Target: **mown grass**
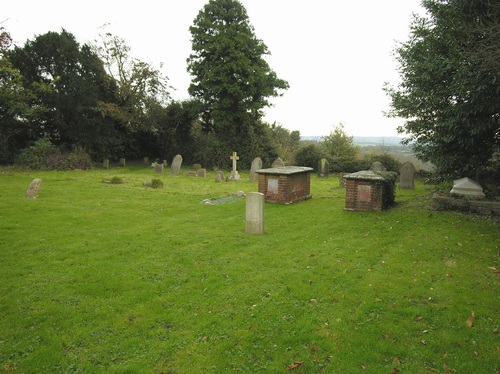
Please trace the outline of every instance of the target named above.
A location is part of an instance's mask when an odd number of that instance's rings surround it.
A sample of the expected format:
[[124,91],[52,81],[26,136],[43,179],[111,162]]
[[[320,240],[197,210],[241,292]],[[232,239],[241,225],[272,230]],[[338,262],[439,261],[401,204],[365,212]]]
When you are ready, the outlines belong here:
[[[0,372],[44,373],[63,372],[108,373],[203,373],[244,372],[283,373],[293,371],[308,373],[392,372],[491,373],[499,372],[499,256],[500,238],[497,222],[490,218],[428,210],[431,187],[418,184],[415,191],[397,190],[397,207],[380,213],[344,212],[345,195],[336,178],[320,179],[312,176],[312,200],[286,206],[265,204],[265,235],[245,235],[245,200],[214,206],[199,204],[203,199],[244,191],[256,191],[256,183],[247,182],[248,174],[244,173],[240,182],[216,183],[211,172],[206,179],[163,174],[163,189],[144,188],[141,182],[159,177],[146,168],[117,168],[87,172],[28,172],[0,171]],[[38,200],[24,199],[24,194],[32,178],[44,179]],[[100,181],[116,176],[123,179],[124,184],[105,184]],[[475,311],[474,327],[468,327],[465,320]]]

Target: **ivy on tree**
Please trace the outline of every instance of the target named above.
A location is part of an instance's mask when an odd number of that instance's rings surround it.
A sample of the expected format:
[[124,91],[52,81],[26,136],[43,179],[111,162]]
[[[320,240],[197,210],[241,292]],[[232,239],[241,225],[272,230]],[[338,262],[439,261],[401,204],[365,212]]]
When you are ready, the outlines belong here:
[[422,4],[428,16],[414,16],[409,41],[398,46],[395,52],[402,82],[396,87],[386,86],[385,90],[391,98],[390,116],[406,118],[406,122],[397,131],[408,134],[405,142],[412,145],[418,157],[424,161],[431,161],[440,173],[453,177],[467,176],[479,179],[481,170],[491,164],[494,154],[500,152],[500,40],[500,6],[497,1],[475,0],[424,0]]

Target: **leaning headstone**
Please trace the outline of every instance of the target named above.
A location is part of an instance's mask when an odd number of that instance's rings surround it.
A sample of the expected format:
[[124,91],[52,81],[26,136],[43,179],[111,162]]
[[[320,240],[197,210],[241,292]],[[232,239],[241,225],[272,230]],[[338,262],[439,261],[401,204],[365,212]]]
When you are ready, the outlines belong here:
[[454,181],[453,188],[449,193],[463,196],[468,197],[472,199],[483,199],[485,196],[483,189],[480,184],[475,181],[467,177]]
[[322,158],[318,163],[318,170],[317,168],[318,177],[328,177],[329,175],[329,163],[326,158]]
[[240,180],[240,177],[237,170],[237,160],[239,160],[239,157],[236,152],[233,152],[232,156],[230,156],[230,158],[232,161],[232,167],[231,174],[229,178],[230,180],[234,180],[235,181]]
[[126,166],[126,162],[125,158],[120,158],[120,164],[123,168],[124,167]]
[[28,189],[25,195],[26,198],[29,198],[34,199],[38,197],[38,193],[41,187],[42,179],[38,178],[35,178],[30,184]]
[[221,171],[217,171],[216,173],[215,182],[220,182],[224,181],[224,173]]
[[379,161],[375,161],[372,165],[369,170],[370,170],[374,172],[385,172],[386,170],[385,166],[380,162]]
[[283,160],[279,157],[272,163],[272,168],[281,167],[285,166],[285,164]]
[[182,160],[183,160],[181,155],[177,154],[173,159],[171,166],[170,173],[173,174],[177,175],[179,172],[182,164]]
[[246,194],[246,227],[245,232],[248,234],[264,234],[264,214],[265,196],[263,193],[255,192],[251,192]]
[[103,159],[103,166],[105,169],[109,169],[110,163],[109,159],[105,159],[104,161]]
[[196,173],[197,177],[201,177],[206,178],[206,169],[204,168],[199,168]]
[[416,170],[414,166],[411,162],[407,161],[407,162],[403,163],[400,169],[400,179],[399,188],[404,189],[414,189],[414,177]]
[[257,181],[258,179],[258,174],[255,172],[258,170],[262,169],[262,165],[263,165],[261,158],[257,157],[252,161],[250,172],[249,180],[252,181]]
[[158,174],[162,174],[164,171],[164,166],[163,164],[155,163],[154,169],[155,167],[155,173]]

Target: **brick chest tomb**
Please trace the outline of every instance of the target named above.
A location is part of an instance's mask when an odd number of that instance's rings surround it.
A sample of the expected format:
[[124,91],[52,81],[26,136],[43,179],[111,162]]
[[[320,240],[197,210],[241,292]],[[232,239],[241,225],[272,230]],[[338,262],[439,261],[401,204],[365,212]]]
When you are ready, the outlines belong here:
[[282,204],[288,204],[304,200],[311,198],[310,189],[310,176],[313,169],[309,167],[291,166],[284,166],[257,170],[258,178],[258,192],[264,194],[266,202]]
[[384,205],[384,198],[383,194],[387,193],[381,185],[387,180],[381,175],[372,171],[360,171],[345,176],[346,182],[346,193],[345,210],[358,211],[380,211],[385,208]]

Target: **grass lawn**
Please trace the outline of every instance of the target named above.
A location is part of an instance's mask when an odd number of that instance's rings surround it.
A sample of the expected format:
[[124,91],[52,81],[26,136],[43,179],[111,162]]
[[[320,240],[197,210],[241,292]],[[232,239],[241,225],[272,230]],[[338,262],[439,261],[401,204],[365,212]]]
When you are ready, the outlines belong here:
[[[73,372],[92,373],[357,373],[497,373],[500,369],[500,343],[498,331],[500,323],[500,233],[497,221],[490,218],[428,210],[432,187],[417,183],[415,191],[397,190],[397,207],[380,213],[344,211],[345,190],[339,187],[338,178],[318,179],[314,174],[311,179],[312,200],[290,205],[265,204],[265,235],[245,235],[245,199],[214,206],[199,203],[205,199],[258,188],[244,171],[240,182],[214,183],[215,173],[209,171],[207,179],[167,174],[157,177],[150,168],[129,168],[105,170],[61,172],[18,172],[0,169],[0,372],[39,373]],[[44,180],[37,200],[23,198],[29,184],[36,176]],[[141,182],[159,177],[164,183],[163,189],[144,188]],[[100,181],[121,176],[124,184],[105,184]],[[475,312],[473,327],[465,322]]]

